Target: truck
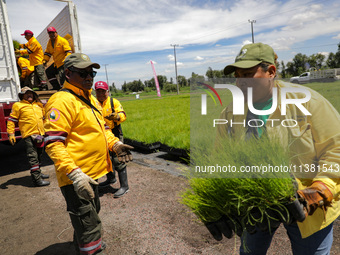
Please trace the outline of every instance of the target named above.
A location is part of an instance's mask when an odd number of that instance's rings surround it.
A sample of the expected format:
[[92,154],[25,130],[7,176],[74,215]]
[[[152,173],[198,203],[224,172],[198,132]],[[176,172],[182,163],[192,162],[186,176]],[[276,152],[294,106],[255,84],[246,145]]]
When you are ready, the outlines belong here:
[[[18,94],[21,89],[15,56],[13,42],[9,22],[6,3],[6,0],[0,0],[0,34],[1,32],[0,41],[0,142],[8,143],[7,126],[7,121],[11,112],[12,107],[15,102],[19,101]],[[46,27],[36,38],[41,44],[45,52],[49,38],[46,29],[51,26],[55,27],[59,35],[67,39],[69,42],[73,52],[81,52],[81,47],[76,8],[72,1],[67,1],[67,5],[63,9]],[[37,91],[43,104],[47,102],[48,98],[57,91]],[[17,139],[21,137],[18,126],[16,124],[15,131],[15,135]],[[53,62],[52,57],[48,64],[49,67]]]
[[331,69],[319,70],[311,69],[310,71],[302,73],[300,76],[295,76],[290,78],[290,82],[300,84],[315,82],[332,82],[338,80],[340,80],[340,68],[334,68],[336,69]]

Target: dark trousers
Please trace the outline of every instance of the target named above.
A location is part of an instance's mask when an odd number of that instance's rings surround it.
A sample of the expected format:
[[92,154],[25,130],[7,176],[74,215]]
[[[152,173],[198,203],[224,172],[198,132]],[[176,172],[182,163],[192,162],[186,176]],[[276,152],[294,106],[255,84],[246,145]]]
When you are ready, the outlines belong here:
[[95,198],[91,201],[80,198],[74,190],[73,185],[67,185],[60,188],[63,195],[66,201],[67,206],[67,210],[70,216],[71,222],[74,229],[74,241],[77,249],[80,254],[102,254],[102,247],[101,232],[102,226],[101,221],[98,214],[100,210],[100,203],[98,189],[98,185],[91,185],[95,194]]
[[46,73],[48,81],[49,81],[52,86],[54,90],[58,90],[62,87],[61,86],[65,81],[64,69],[64,65],[63,65],[58,68],[56,66],[52,65],[46,69]]
[[38,148],[35,145],[31,136],[28,137],[24,138],[24,139],[26,146],[26,152],[29,163],[31,167],[31,172],[33,168],[33,170],[38,166],[40,167],[42,152],[43,154],[44,147]]

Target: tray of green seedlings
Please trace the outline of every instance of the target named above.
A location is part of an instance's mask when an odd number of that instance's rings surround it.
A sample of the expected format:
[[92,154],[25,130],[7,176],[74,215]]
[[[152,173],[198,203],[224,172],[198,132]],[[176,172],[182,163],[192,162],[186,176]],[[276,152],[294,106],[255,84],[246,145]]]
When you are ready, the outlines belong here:
[[[226,216],[233,224],[235,233],[241,233],[246,229],[250,232],[255,229],[255,225],[263,229],[277,227],[276,223],[281,221],[289,223],[297,219],[304,221],[304,215],[300,204],[296,199],[296,189],[295,180],[288,169],[290,158],[288,150],[283,147],[278,139],[271,139],[264,136],[259,139],[252,139],[248,140],[227,138],[221,142],[213,149],[205,152],[201,147],[199,151],[191,150],[191,168],[187,174],[189,187],[181,193],[181,203],[185,204],[203,223],[214,222]],[[279,171],[266,172],[258,170],[262,166],[276,166]],[[228,166],[233,170],[218,171],[216,166]],[[241,172],[247,165],[249,170],[254,165],[253,171]],[[215,166],[213,174],[211,166]],[[199,173],[197,170],[199,165]],[[288,166],[285,168],[279,167]]]

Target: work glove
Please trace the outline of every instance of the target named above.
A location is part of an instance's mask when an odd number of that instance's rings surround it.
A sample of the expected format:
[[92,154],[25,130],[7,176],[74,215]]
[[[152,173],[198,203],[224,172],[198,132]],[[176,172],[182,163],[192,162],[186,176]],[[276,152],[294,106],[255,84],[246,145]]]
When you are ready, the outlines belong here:
[[73,181],[73,184],[75,192],[82,198],[89,200],[94,199],[95,195],[93,189],[90,184],[98,185],[99,184],[90,177],[84,173],[82,171],[79,167],[67,175],[69,179]]
[[331,206],[331,203],[333,199],[333,195],[332,193],[325,184],[320,181],[315,181],[317,182],[313,182],[311,186],[307,188],[300,190],[296,191],[300,197],[300,202],[302,202],[304,206],[305,211],[305,215],[312,215],[318,207],[320,207],[327,211],[327,207]]
[[39,144],[43,142],[44,141],[44,137],[40,135],[32,135],[32,137],[35,142]]
[[21,48],[24,48],[26,46],[23,44],[19,44],[20,49]]
[[114,121],[119,121],[120,119],[120,117],[118,113],[116,112],[110,114],[104,117],[106,118],[106,119]]
[[9,140],[12,146],[13,145],[14,146],[16,142],[16,139],[14,134],[9,134]]
[[227,216],[223,215],[220,219],[214,222],[209,222],[205,223],[205,225],[209,231],[212,236],[213,236],[215,240],[220,241],[223,239],[223,235],[229,239],[233,237],[234,233],[234,230],[236,230],[237,235],[241,236],[242,234],[242,227],[235,222],[234,224]]
[[128,162],[133,160],[132,155],[130,151],[130,150],[134,149],[134,147],[121,143],[123,142],[118,141],[118,142],[114,144],[112,149],[117,155],[119,162],[124,162],[122,163]]

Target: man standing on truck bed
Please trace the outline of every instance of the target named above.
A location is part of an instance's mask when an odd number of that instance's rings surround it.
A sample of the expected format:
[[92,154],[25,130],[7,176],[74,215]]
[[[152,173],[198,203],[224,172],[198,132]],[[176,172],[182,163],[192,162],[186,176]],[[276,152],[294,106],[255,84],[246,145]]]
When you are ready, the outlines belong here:
[[29,162],[31,166],[31,175],[34,185],[38,187],[49,185],[51,183],[42,179],[50,178],[49,176],[41,173],[40,164],[44,146],[44,134],[43,117],[44,113],[43,106],[40,101],[37,94],[29,87],[24,87],[18,95],[21,101],[13,104],[11,113],[7,123],[7,131],[10,142],[13,146],[16,142],[15,133],[15,123],[18,123],[19,128],[22,137],[26,145],[26,151]]
[[100,65],[92,62],[88,56],[82,53],[74,53],[66,57],[64,64],[66,80],[61,90],[53,94],[45,106],[46,116],[45,128],[46,132],[46,151],[54,162],[59,186],[66,201],[67,207],[74,230],[74,241],[76,249],[82,254],[102,254],[103,246],[101,236],[101,221],[99,217],[100,205],[97,180],[111,170],[112,166],[108,150],[115,151],[120,161],[126,162],[132,159],[130,151],[133,147],[126,145],[119,141],[105,125],[100,104],[91,93],[94,78],[96,74],[93,68],[99,69]]
[[[118,100],[113,98],[109,96],[109,88],[107,83],[103,81],[99,81],[95,83],[95,88],[97,100],[99,101],[103,109],[103,116],[105,120],[107,126],[111,129],[113,134],[120,139],[121,142],[123,142],[123,134],[122,129],[120,124],[126,120],[126,115],[124,111],[122,106]],[[107,180],[99,184],[99,186],[103,187],[107,186],[116,182],[115,173],[115,169],[118,173],[120,185],[120,189],[114,193],[114,197],[117,198],[121,197],[129,191],[127,175],[126,164],[123,162],[119,162],[117,156],[113,153],[111,153],[114,169],[106,174]]]
[[36,83],[38,86],[39,90],[45,90],[49,89],[47,87],[45,71],[43,64],[43,50],[41,45],[40,44],[33,35],[33,32],[29,30],[25,30],[23,34],[20,35],[25,36],[25,37],[28,42],[25,44],[20,44],[20,48],[24,48],[21,50],[16,50],[15,53],[19,53],[22,55],[28,54],[29,56],[29,60],[31,65],[34,66],[34,71]]
[[66,57],[72,53],[72,51],[68,41],[64,38],[58,35],[57,30],[53,27],[48,27],[47,30],[50,39],[47,44],[46,50],[45,50],[43,63],[45,67],[52,55],[55,63],[46,69],[46,74],[49,81],[55,90],[59,90],[61,88],[60,84],[63,84],[65,80],[64,69],[64,62]]

